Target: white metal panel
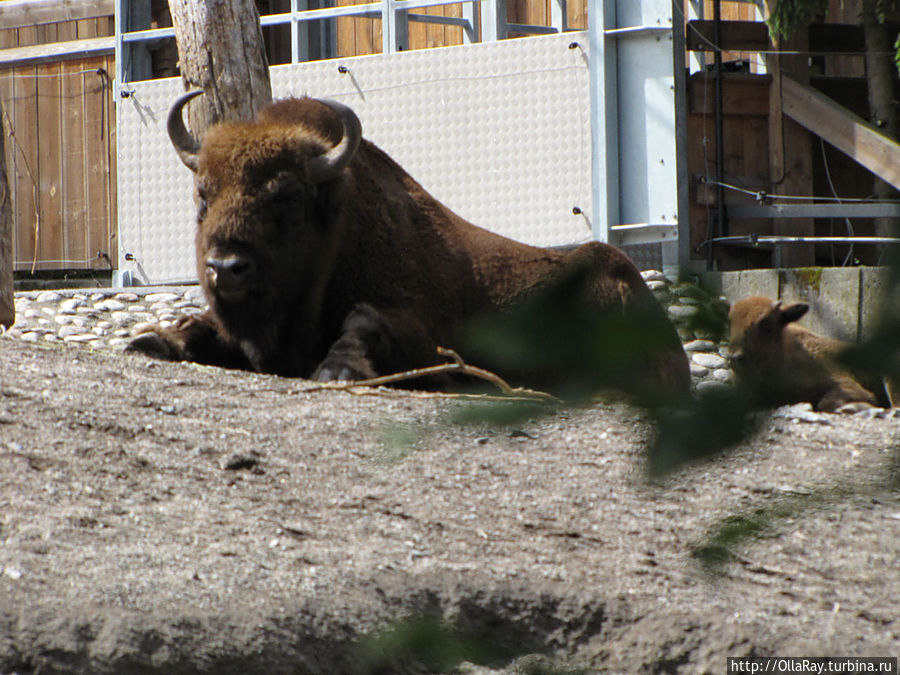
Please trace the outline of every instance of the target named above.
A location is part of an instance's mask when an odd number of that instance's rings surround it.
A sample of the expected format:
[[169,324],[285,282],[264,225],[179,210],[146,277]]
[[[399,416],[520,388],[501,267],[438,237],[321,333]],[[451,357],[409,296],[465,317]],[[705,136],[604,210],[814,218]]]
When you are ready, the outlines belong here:
[[193,184],[190,171],[181,164],[169,143],[166,131],[166,115],[171,102],[183,91],[180,78],[142,82],[129,97],[119,101],[117,109],[117,189],[119,237],[119,271],[132,273],[141,283],[162,283],[196,278],[194,263],[194,239],[195,209],[192,196]]
[[600,0],[589,14],[591,27],[594,152],[594,206],[597,216],[594,226],[595,238],[617,244],[675,241],[677,237],[678,203],[672,3],[668,0]]
[[[591,176],[590,104],[585,32],[276,67],[271,70],[274,96],[306,95],[336,99],[350,105],[361,118],[364,135],[385,150],[442,202],[472,222],[511,237],[539,245],[563,245],[590,240]],[[164,131],[167,108],[181,90],[180,79],[133,83],[134,93],[119,104],[120,269],[132,269],[143,282],[158,283],[194,277],[193,246],[194,216],[189,172],[177,160]],[[123,257],[127,252],[137,260],[130,267]],[[572,213],[577,205],[588,218]]]

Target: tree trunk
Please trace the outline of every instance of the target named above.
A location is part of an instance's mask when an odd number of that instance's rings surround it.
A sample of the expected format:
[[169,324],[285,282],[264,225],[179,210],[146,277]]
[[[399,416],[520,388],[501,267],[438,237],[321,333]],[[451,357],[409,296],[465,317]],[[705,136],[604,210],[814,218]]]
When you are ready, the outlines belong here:
[[[893,96],[893,73],[894,65],[892,56],[894,52],[893,40],[888,25],[879,21],[875,13],[875,0],[868,0],[864,5],[862,13],[862,25],[867,49],[865,55],[870,121],[874,124],[888,137],[897,140],[900,132],[900,120]],[[884,200],[897,199],[898,194],[892,185],[875,176],[873,193],[877,199]],[[875,221],[876,235],[881,236],[899,236],[897,218],[880,218]]]
[[[10,196],[7,179],[5,145],[5,129],[0,122],[0,325],[9,328],[15,321],[15,312],[13,286],[12,216]],[[0,103],[0,121],[3,117],[2,108]]]
[[199,140],[210,125],[223,120],[252,119],[260,109],[271,103],[272,98],[267,58],[265,53],[259,15],[253,0],[168,0],[174,26],[182,77],[188,90],[202,88],[206,94],[188,107],[188,122],[195,137]]

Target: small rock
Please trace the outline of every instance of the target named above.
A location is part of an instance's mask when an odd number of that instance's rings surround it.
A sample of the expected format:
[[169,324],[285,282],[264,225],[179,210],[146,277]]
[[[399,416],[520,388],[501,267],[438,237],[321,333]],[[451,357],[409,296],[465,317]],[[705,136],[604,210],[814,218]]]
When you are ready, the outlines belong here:
[[158,293],[152,293],[145,296],[144,301],[151,304],[162,302],[170,303],[181,298],[177,295],[170,292],[162,292]]
[[708,375],[709,371],[706,367],[693,363],[689,363],[690,371],[691,375],[696,378],[702,378]]
[[696,387],[698,392],[708,393],[709,392],[724,392],[731,391],[731,387],[726,383],[711,379],[699,382]]
[[59,338],[65,339],[72,336],[80,334],[83,332],[81,328],[73,325],[63,325],[59,330],[57,334]]
[[74,314],[78,308],[82,305],[82,301],[76,298],[70,298],[60,303],[58,311],[65,314]]
[[713,371],[711,377],[716,381],[728,383],[734,381],[734,375],[733,371],[727,368],[718,368]]
[[140,333],[145,332],[151,329],[158,324],[154,321],[148,321],[135,324],[130,331],[130,335],[137,335]]
[[123,302],[113,299],[106,299],[94,305],[94,309],[102,311],[121,311],[126,309],[127,305]]
[[691,361],[706,368],[715,369],[723,368],[727,363],[723,357],[715,353],[697,352],[692,354]]
[[100,339],[100,336],[93,333],[88,333],[86,334],[82,333],[67,336],[63,338],[65,342],[70,343],[84,343],[93,342]]
[[646,282],[649,289],[654,292],[658,292],[667,290],[668,282],[657,280],[650,280]]
[[117,312],[112,312],[110,316],[111,319],[115,325],[121,326],[125,325],[129,323],[133,320],[133,316],[128,312],[122,311]]
[[700,339],[695,339],[688,342],[684,345],[684,350],[688,352],[712,352],[716,350],[716,344],[710,340]]
[[199,286],[193,286],[186,291],[184,295],[186,299],[191,301],[197,304],[205,304],[206,300],[202,288]]
[[13,580],[18,580],[24,575],[24,571],[17,567],[7,565],[3,569],[3,574],[7,577]]
[[668,282],[668,280],[664,273],[658,270],[645,270],[640,273],[644,280],[648,282],[653,281],[657,281]]
[[668,314],[673,318],[677,320],[684,320],[695,316],[698,312],[698,308],[694,306],[676,304],[668,307]]
[[814,412],[810,403],[799,403],[793,405],[780,407],[773,413],[773,417],[803,422],[830,425],[831,423],[826,414]]
[[258,458],[249,454],[235,452],[220,459],[219,464],[222,469],[233,471],[251,469],[257,466],[259,462]]
[[117,293],[114,297],[115,300],[125,303],[131,303],[135,302],[139,300],[139,296],[137,294],[130,292],[120,292],[122,293]]
[[39,293],[36,299],[37,303],[57,303],[62,299],[62,295],[60,293],[53,291],[45,291],[40,293]]

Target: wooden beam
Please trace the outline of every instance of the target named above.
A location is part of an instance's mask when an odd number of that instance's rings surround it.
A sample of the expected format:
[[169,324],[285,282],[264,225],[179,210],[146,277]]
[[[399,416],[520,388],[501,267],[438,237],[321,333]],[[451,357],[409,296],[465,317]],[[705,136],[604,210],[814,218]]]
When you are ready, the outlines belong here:
[[[721,21],[720,44],[723,51],[765,51],[771,48],[767,26],[764,22],[746,21]],[[690,20],[688,24],[686,36],[687,49],[691,51],[714,51],[714,20]]]
[[816,90],[787,76],[782,77],[782,90],[784,113],[806,128],[826,141],[887,182],[900,190],[900,144],[884,135],[874,126]]
[[0,5],[0,28],[15,28],[42,24],[109,16],[114,15],[114,0],[4,0]]
[[6,49],[0,50],[0,68],[6,68],[25,65],[30,65],[73,58],[83,58],[115,53],[115,36],[95,38]]
[[[811,24],[809,28],[809,49],[814,52],[857,52],[862,54],[866,48],[861,26],[842,24]],[[773,49],[766,24],[760,21],[722,21],[721,26],[721,48],[725,51],[769,51]],[[710,20],[690,20],[687,27],[686,42],[689,51],[714,51],[714,22]]]

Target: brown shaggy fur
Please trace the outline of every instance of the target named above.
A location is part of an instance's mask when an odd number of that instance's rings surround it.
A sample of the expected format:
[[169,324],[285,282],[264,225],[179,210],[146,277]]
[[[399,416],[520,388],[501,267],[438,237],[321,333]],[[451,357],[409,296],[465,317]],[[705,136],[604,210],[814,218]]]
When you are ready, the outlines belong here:
[[785,304],[757,296],[738,300],[730,310],[730,343],[731,361],[735,371],[742,381],[759,388],[766,403],[776,405],[809,402],[819,411],[833,412],[847,404],[890,407],[883,384],[853,374],[836,362],[836,357],[850,345],[845,342],[818,335],[795,323],[810,309],[806,303]]
[[[601,243],[589,243],[572,252],[548,250],[519,243],[471,225],[435,199],[384,152],[364,139],[340,178],[319,184],[309,182],[307,162],[337,144],[344,131],[339,116],[329,107],[313,99],[289,99],[265,109],[255,122],[219,124],[209,130],[202,144],[196,178],[198,189],[197,271],[211,308],[204,316],[184,318],[173,330],[156,328],[132,341],[131,349],[164,357],[323,380],[361,378],[439,363],[436,346],[456,347],[461,325],[472,316],[501,311],[580,265],[589,268],[585,295],[598,312],[647,313],[647,329],[663,336],[664,348],[644,357],[640,374],[654,390],[678,396],[689,391],[689,370],[679,339],[631,261],[621,251]],[[248,264],[240,289],[229,295],[211,283],[206,269],[209,256],[237,255]]]

